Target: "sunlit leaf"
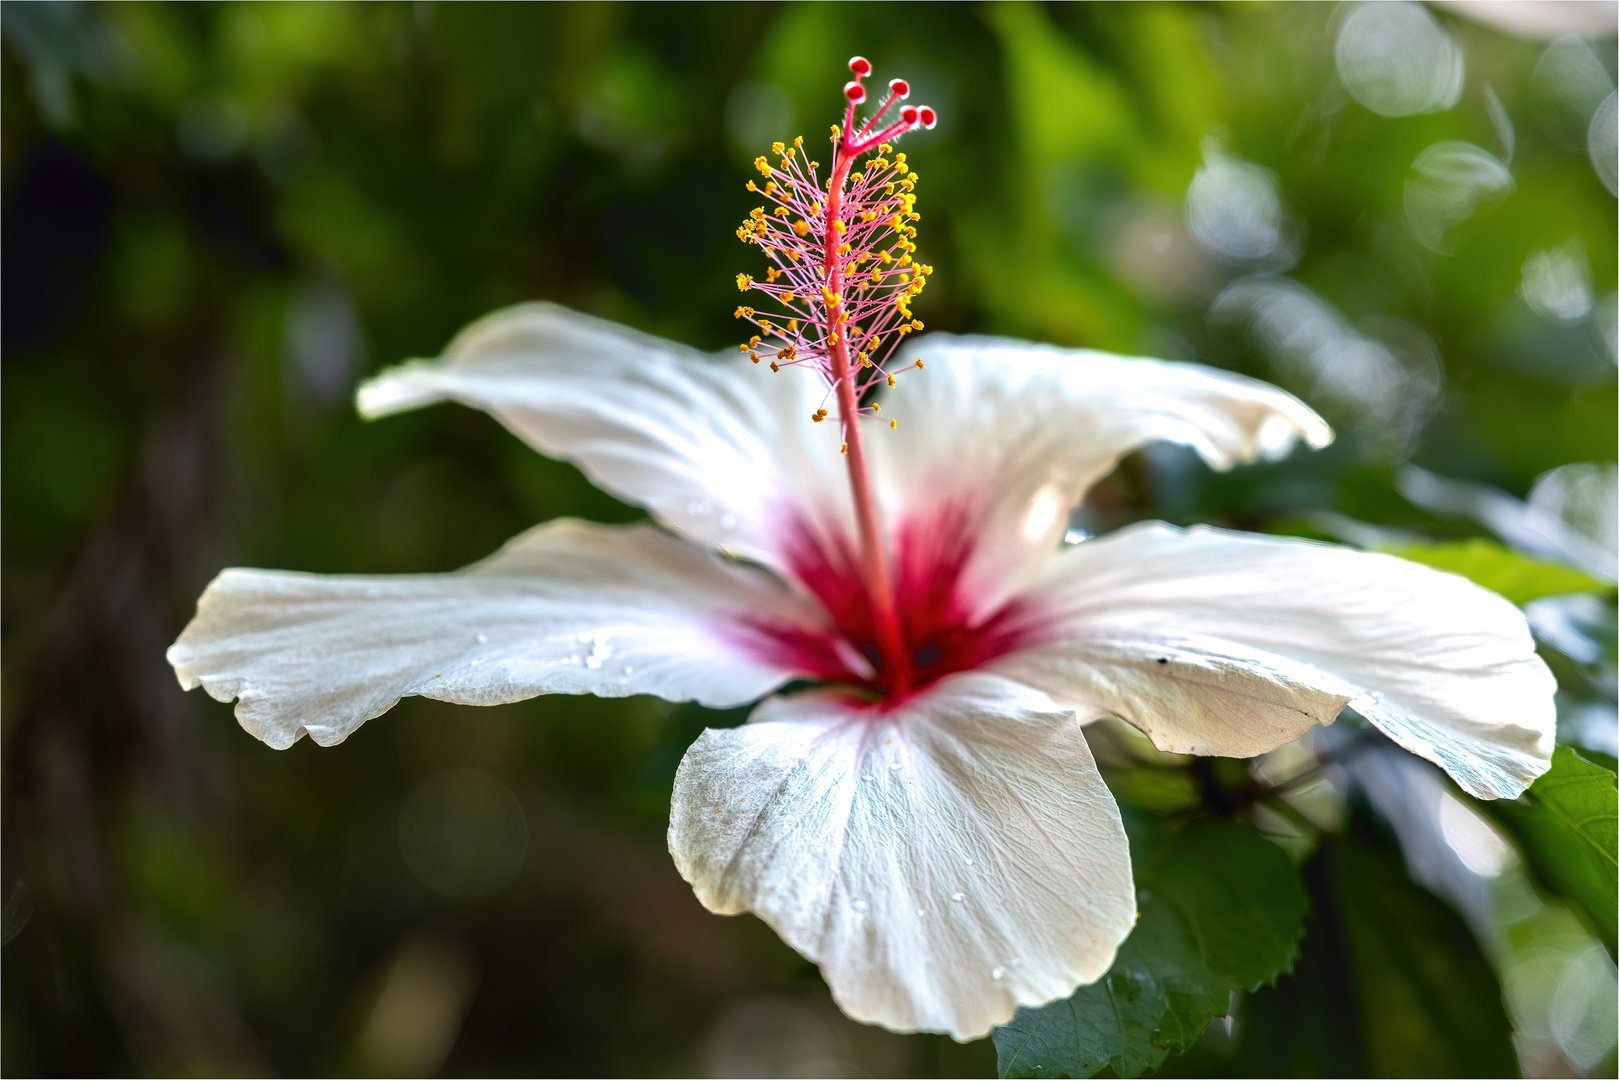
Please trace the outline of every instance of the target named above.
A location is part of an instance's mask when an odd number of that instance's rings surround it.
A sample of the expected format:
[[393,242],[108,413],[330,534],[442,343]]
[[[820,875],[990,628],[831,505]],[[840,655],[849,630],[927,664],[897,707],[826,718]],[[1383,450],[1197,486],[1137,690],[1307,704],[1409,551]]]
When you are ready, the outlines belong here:
[[1475,538],[1463,541],[1432,544],[1408,544],[1384,548],[1385,553],[1458,574],[1520,605],[1540,597],[1583,592],[1606,592],[1613,588],[1582,572],[1562,565],[1525,556],[1492,541]]
[[1551,770],[1539,778],[1519,801],[1479,804],[1494,812],[1521,842],[1534,868],[1547,884],[1577,901],[1589,913],[1611,950],[1615,945],[1619,887],[1615,887],[1619,869],[1619,826],[1619,791],[1614,773],[1589,761],[1570,748],[1556,748]]
[[1134,845],[1140,921],[1105,978],[1068,998],[1037,1009],[1021,1008],[1010,1023],[993,1034],[1002,1077],[1090,1077],[1108,1067],[1121,1076],[1135,1076],[1160,1065],[1170,1051],[1187,1048],[1212,1019],[1227,1012],[1232,990],[1258,988],[1292,967],[1309,901],[1288,856],[1249,826],[1202,821],[1177,832],[1140,837]]

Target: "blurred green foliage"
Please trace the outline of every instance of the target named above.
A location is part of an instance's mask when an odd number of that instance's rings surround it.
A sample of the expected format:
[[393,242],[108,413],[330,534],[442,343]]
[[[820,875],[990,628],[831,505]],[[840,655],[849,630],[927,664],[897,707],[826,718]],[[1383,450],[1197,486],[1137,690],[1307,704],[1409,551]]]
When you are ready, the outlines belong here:
[[[237,729],[227,707],[178,691],[162,657],[204,584],[225,564],[369,572],[443,571],[479,558],[528,525],[563,513],[612,522],[639,516],[473,412],[445,407],[364,426],[348,400],[365,371],[438,350],[461,325],[497,306],[540,296],[711,349],[733,347],[734,272],[755,269],[731,230],[746,211],[746,163],[773,138],[824,133],[851,53],[909,81],[942,122],[904,147],[922,177],[922,256],[939,270],[917,308],[930,329],[997,333],[1212,363],[1277,381],[1318,406],[1341,432],[1332,449],[1217,476],[1174,450],[1137,454],[1099,489],[1075,524],[1094,531],[1146,516],[1326,535],[1344,521],[1512,558],[1479,525],[1406,502],[1394,482],[1405,462],[1524,495],[1547,469],[1615,459],[1615,204],[1583,150],[1560,144],[1535,83],[1545,44],[1436,12],[1467,66],[1454,108],[1381,117],[1346,94],[1333,54],[1346,9],[1323,5],[419,4],[4,5],[0,19],[0,158],[4,179],[4,395],[0,399],[5,763],[2,1066],[9,1074],[450,1073],[989,1074],[995,1048],[863,1029],[836,1014],[816,973],[756,921],[706,915],[671,868],[662,843],[675,764],[702,727],[744,719],[655,702],[552,698],[480,711],[411,699],[340,747],[270,751]],[[1295,852],[1313,905],[1298,966],[1169,1067],[1253,1075],[1509,1068],[1490,947],[1403,875],[1392,839],[1359,807]],[[516,876],[490,895],[447,897],[411,871],[403,812],[455,768],[493,776],[517,798],[526,831]],[[1246,776],[1122,756],[1109,768],[1121,798],[1144,812],[1259,820]],[[1438,227],[1422,216],[1420,154],[1464,142],[1509,175],[1511,190]],[[1244,180],[1275,235],[1258,256],[1189,229],[1188,189],[1199,176]],[[1555,656],[1569,709],[1611,707],[1613,659]],[[1531,260],[1547,253],[1585,289],[1584,312],[1536,287]],[[1429,1011],[1382,1019],[1396,1001],[1452,993]],[[1375,358],[1373,381],[1348,379],[1354,356]],[[1613,38],[1593,44],[1612,89]],[[1318,348],[1301,352],[1291,331],[1316,326]]]

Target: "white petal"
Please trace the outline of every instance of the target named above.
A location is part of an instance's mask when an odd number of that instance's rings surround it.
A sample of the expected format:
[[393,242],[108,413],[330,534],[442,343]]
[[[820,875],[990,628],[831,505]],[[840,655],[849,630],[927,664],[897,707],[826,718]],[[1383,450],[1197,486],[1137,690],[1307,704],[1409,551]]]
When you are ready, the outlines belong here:
[[703,542],[782,568],[782,530],[806,507],[839,523],[850,518],[836,423],[811,423],[810,414],[821,405],[825,389],[811,373],[793,367],[775,373],[734,353],[716,357],[550,304],[530,303],[496,312],[463,329],[437,361],[415,361],[385,372],[360,387],[357,399],[360,413],[372,418],[448,399],[487,410],[542,453],[574,462],[601,488],[652,511],[659,519]]
[[1104,975],[1135,918],[1128,847],[1116,805],[1097,771],[1076,718],[1036,691],[994,676],[969,674],[947,678],[910,702],[887,712],[859,706],[826,691],[770,700],[741,728],[706,731],[688,752],[677,775],[668,841],[677,865],[706,906],[722,915],[754,910],[797,950],[819,964],[838,1004],[854,1018],[900,1031],[943,1031],[963,1040],[978,1037],[1011,1018],[1016,1006],[1046,1003]]
[[1514,797],[1548,767],[1554,732],[1553,676],[1537,656],[1523,615],[1507,601],[1458,577],[1391,557],[1305,541],[1146,523],[1065,551],[1027,592],[1052,627],[1047,643],[1002,659],[996,669],[1040,687],[1064,704],[1116,713],[1143,729],[1164,750],[1243,757],[1270,750],[1314,723],[1328,723],[1345,701],[1404,748],[1442,766],[1462,787],[1481,798]]
[[1149,442],[1163,440],[1191,446],[1215,469],[1283,455],[1300,439],[1316,449],[1332,440],[1329,427],[1302,402],[1269,384],[1197,365],[1138,359],[996,339],[931,335],[896,355],[906,360],[920,354],[927,368],[902,374],[884,402],[882,416],[898,418],[899,431],[874,430],[869,437],[886,502],[896,520],[947,518],[940,528],[967,531],[981,538],[970,569],[971,591],[986,607],[1009,594],[1044,563],[1068,527],[1069,515],[1091,485],[1111,471],[1122,456]]
[[646,524],[612,527],[561,519],[532,529],[487,559],[457,573],[389,576],[336,576],[244,569],[224,570],[202,595],[196,616],[167,654],[185,690],[201,685],[218,700],[241,699],[235,713],[243,727],[272,746],[285,749],[307,732],[320,745],[332,745],[409,694],[468,704],[499,704],[547,693],[587,693],[610,697],[644,693],[727,708],[756,699],[792,675],[748,646],[736,631],[755,612],[769,612],[776,624],[818,628],[818,616],[776,579],[757,569],[734,564]]

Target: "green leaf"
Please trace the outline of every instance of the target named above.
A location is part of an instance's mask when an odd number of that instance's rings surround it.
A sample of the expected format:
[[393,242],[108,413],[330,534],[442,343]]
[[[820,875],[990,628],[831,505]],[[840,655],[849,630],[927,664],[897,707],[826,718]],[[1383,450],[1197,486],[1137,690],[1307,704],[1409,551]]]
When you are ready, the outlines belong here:
[[1616,944],[1616,910],[1619,906],[1619,836],[1619,790],[1614,773],[1589,761],[1570,748],[1560,746],[1554,751],[1552,768],[1539,778],[1520,800],[1479,804],[1503,822],[1522,844],[1536,873],[1551,887],[1576,901],[1589,913],[1611,951]]
[[1183,1050],[1196,1039],[1211,1019],[1226,1013],[1232,990],[1258,988],[1292,967],[1309,903],[1294,866],[1285,853],[1248,825],[1201,821],[1178,831],[1133,837],[1140,918],[1106,977],[1042,1008],[1024,1008],[994,1034],[1001,1077],[1089,1077],[1108,1067],[1121,1076],[1135,1076],[1160,1065],[1171,1050]]
[[1497,978],[1460,918],[1434,896],[1410,881],[1399,854],[1389,847],[1346,842],[1340,846],[1339,885],[1346,932],[1354,964],[1368,1074],[1374,1076],[1514,1076],[1520,1074]]
[[1607,593],[1614,588],[1582,572],[1560,564],[1527,557],[1489,540],[1476,538],[1463,541],[1430,544],[1424,543],[1386,546],[1380,549],[1385,553],[1463,576],[1519,605],[1544,596],[1586,592]]

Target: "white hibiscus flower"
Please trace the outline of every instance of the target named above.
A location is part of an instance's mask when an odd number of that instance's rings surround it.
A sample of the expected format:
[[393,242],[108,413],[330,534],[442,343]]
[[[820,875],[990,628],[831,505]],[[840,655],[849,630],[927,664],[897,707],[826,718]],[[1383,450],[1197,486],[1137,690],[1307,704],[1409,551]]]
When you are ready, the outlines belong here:
[[[1473,795],[1514,797],[1550,765],[1553,683],[1516,608],[1460,578],[1384,556],[1308,542],[1146,522],[1075,546],[1061,543],[1071,511],[1124,454],[1157,439],[1188,445],[1216,469],[1330,441],[1328,427],[1300,401],[1266,384],[1201,367],[981,338],[930,335],[905,348],[927,371],[892,380],[870,339],[911,323],[862,316],[869,235],[832,226],[783,227],[857,278],[804,269],[772,231],[761,244],[783,267],[766,289],[803,318],[787,328],[756,316],[783,371],[767,373],[739,353],[715,357],[543,303],[499,311],[461,332],[440,360],[397,367],[360,388],[360,411],[374,417],[449,399],[488,411],[542,453],[575,463],[598,487],[650,511],[654,522],[612,527],[565,519],[535,527],[486,560],[453,574],[370,577],[227,569],[210,585],[169,656],[182,685],[232,701],[242,726],[272,746],[336,743],[407,695],[491,705],[547,693],[648,694],[725,709],[766,697],[743,727],[707,730],[688,751],[676,777],[668,846],[702,902],[716,913],[755,912],[820,969],[848,1015],[901,1031],[941,1031],[966,1040],[1105,974],[1136,916],[1129,853],[1118,810],[1088,751],[1082,725],[1111,714],[1138,726],[1163,750],[1237,757],[1270,751],[1352,706],[1402,747],[1439,764]],[[837,222],[910,193],[898,163],[879,158],[829,207],[818,177],[780,198]],[[852,127],[858,77],[833,167],[833,191],[845,191],[852,159],[896,132]],[[857,417],[876,406],[859,392],[878,377],[889,383],[880,406],[906,423],[864,443]],[[921,267],[878,299],[899,311],[926,274]],[[806,284],[831,282],[830,303],[802,303]],[[821,688],[765,697],[795,679]],[[909,108],[897,123],[916,127],[932,115]],[[889,217],[890,240],[915,234]]]

